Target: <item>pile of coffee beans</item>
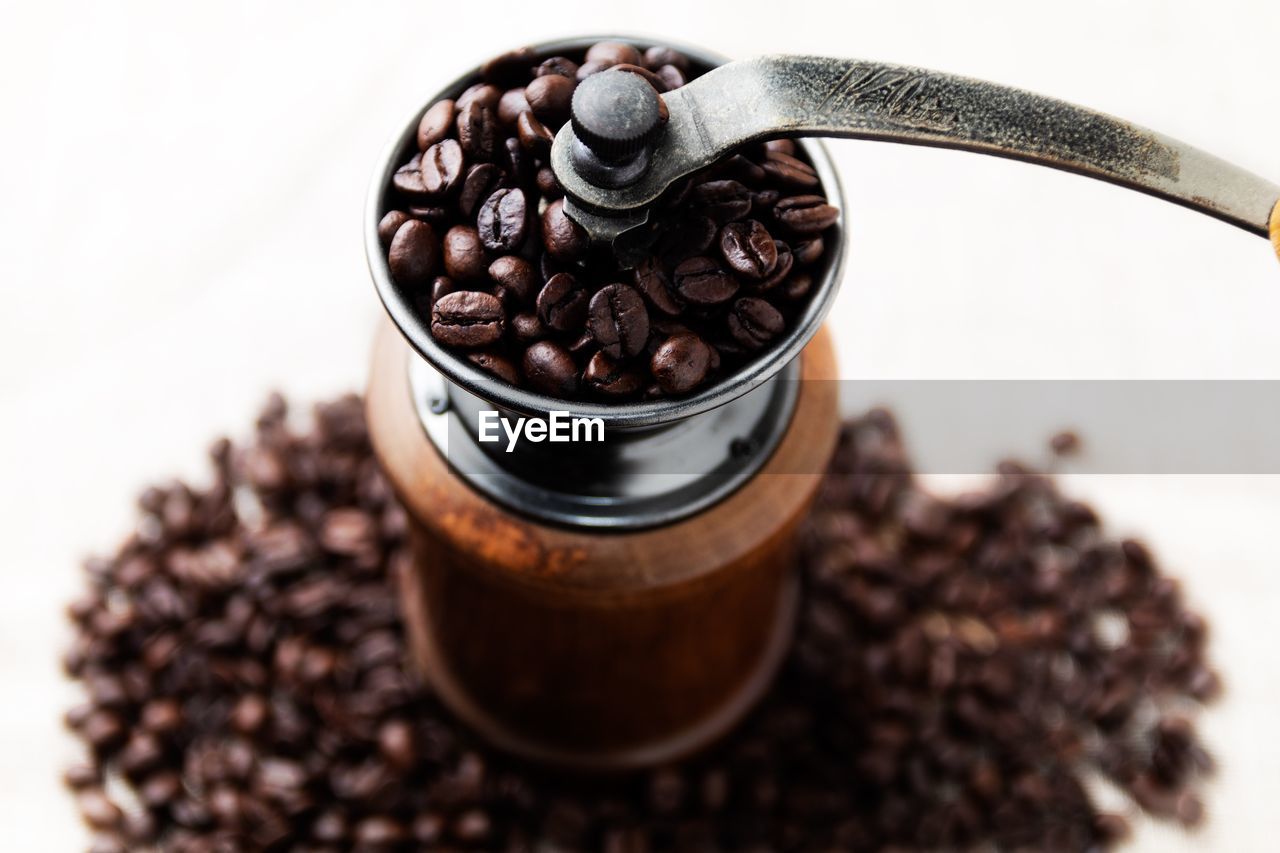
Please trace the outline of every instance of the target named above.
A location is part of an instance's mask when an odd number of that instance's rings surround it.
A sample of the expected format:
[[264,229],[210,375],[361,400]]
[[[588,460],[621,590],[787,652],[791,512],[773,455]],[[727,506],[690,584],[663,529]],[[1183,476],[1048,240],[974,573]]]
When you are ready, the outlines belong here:
[[351,396],[317,408],[313,427],[292,429],[282,400],[270,401],[248,446],[214,445],[212,486],[172,483],[143,493],[139,526],[111,558],[88,561],[88,594],[69,609],[77,631],[65,667],[87,689],[87,703],[68,712],[67,723],[87,747],[85,761],[65,773],[99,851],[364,850],[646,850],[1103,849],[1126,836],[1124,816],[1099,812],[1081,779],[1085,771],[1109,779],[1150,815],[1194,824],[1203,817],[1194,787],[1211,763],[1185,714],[1220,688],[1204,657],[1206,628],[1140,543],[1108,540],[1092,510],[1059,494],[1051,480],[1010,463],[986,491],[943,501],[916,486],[893,421],[881,411],[848,423],[804,536],[806,591],[796,644],[772,692],[739,730],[712,752],[688,763],[613,780],[575,780],[546,774],[489,752],[448,715],[411,669],[398,613],[395,578],[405,564],[405,520],[371,454],[359,400]]
[[393,204],[378,227],[393,279],[429,321],[433,339],[504,381],[563,399],[623,401],[687,394],[733,372],[783,335],[807,301],[826,249],[823,234],[840,215],[826,200],[814,169],[791,140],[771,141],[737,153],[681,184],[652,216],[658,227],[650,253],[632,268],[623,269],[608,250],[590,246],[586,232],[564,213],[563,193],[548,163],[554,133],[568,120],[575,86],[591,74],[615,68],[642,76],[660,95],[682,85],[699,71],[684,54],[661,46],[642,51],[619,42],[600,42],[581,54],[540,58],[527,48],[503,55],[483,66],[481,80],[455,98],[434,103],[421,118],[416,153],[393,174]]

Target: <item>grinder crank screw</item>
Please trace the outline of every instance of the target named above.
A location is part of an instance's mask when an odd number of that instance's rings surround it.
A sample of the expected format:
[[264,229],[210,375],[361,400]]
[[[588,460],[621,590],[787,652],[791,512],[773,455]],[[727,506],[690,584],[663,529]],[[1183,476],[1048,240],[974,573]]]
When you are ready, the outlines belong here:
[[619,188],[634,184],[648,169],[652,143],[663,130],[663,118],[658,94],[648,82],[639,75],[618,69],[610,69],[590,76],[576,87],[571,104],[571,121],[576,137],[571,154],[574,166],[588,180],[600,187]]

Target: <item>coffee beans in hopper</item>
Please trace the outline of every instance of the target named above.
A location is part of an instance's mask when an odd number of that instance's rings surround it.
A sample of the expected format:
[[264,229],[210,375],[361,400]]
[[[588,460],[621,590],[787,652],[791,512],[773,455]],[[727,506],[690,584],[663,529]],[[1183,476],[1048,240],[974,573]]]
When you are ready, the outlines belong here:
[[[747,148],[688,180],[653,216],[660,229],[652,254],[632,269],[622,269],[606,249],[591,250],[586,232],[564,213],[563,192],[549,166],[551,142],[568,117],[574,89],[587,76],[614,67],[640,75],[662,95],[697,75],[687,56],[660,45],[644,52],[617,42],[601,42],[582,53],[538,59],[528,49],[507,54],[484,65],[481,81],[457,96],[428,106],[417,129],[417,150],[393,176],[392,206],[378,227],[394,281],[421,305],[432,306],[437,290],[499,297],[502,316],[483,321],[499,334],[461,332],[454,297],[444,316],[434,311],[429,328],[436,341],[501,379],[522,386],[557,397],[622,402],[692,393],[737,370],[786,334],[811,296],[812,276],[826,256],[821,233],[836,223],[839,213],[824,197],[815,171],[792,141],[780,140]],[[695,354],[697,364],[672,379],[671,350]],[[516,261],[532,273],[512,288],[503,277]],[[600,381],[606,373],[626,381]],[[654,317],[678,321],[655,324]]]
[[[88,560],[86,593],[68,609],[76,631],[64,663],[86,696],[65,718],[86,754],[64,777],[100,851],[347,850],[817,850],[930,849],[1085,850],[1110,848],[1128,833],[1125,816],[1098,810],[1080,774],[1105,776],[1150,815],[1194,824],[1204,818],[1197,788],[1212,764],[1186,713],[1221,688],[1204,655],[1208,629],[1141,543],[1108,539],[1094,510],[1061,494],[1050,479],[1009,463],[984,491],[947,499],[932,496],[915,482],[894,422],[882,411],[848,422],[802,538],[803,598],[796,640],[777,682],[748,721],[710,753],[683,764],[619,778],[580,780],[547,773],[493,754],[450,717],[414,673],[400,621],[397,575],[407,567],[404,510],[395,502],[370,450],[360,400],[352,395],[317,407],[311,428],[291,430],[283,399],[271,399],[247,445],[214,444],[212,485],[163,484],[141,494],[139,524],[111,557]],[[587,380],[604,386],[629,382],[627,373],[597,351]]]

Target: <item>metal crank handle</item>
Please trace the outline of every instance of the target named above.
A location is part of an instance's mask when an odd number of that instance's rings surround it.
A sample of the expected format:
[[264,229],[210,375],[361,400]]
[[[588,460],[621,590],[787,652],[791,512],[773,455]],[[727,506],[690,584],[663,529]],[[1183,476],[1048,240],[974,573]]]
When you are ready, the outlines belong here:
[[[1058,168],[1128,187],[1195,209],[1272,240],[1280,256],[1280,186],[1179,141],[1110,116],[1036,94],[983,81],[923,69],[861,60],[777,55],[728,63],[661,97],[668,116],[645,125],[645,110],[638,87],[619,96],[610,86],[634,86],[637,76],[620,70],[603,71],[584,80],[574,98],[574,119],[559,130],[552,149],[552,166],[570,201],[567,211],[597,239],[610,241],[647,220],[647,209],[673,183],[709,165],[745,143],[786,136],[825,136],[875,140],[968,150]],[[593,93],[598,106],[611,98],[615,113],[591,111]],[[625,132],[608,137],[621,116]]]

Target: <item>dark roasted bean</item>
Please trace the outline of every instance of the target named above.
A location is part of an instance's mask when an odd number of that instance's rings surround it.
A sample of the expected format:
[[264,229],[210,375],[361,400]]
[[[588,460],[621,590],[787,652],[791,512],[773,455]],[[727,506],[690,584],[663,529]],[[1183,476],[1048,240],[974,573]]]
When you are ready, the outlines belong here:
[[752,202],[752,194],[743,184],[734,180],[716,180],[703,183],[694,187],[690,199],[718,224],[723,224],[746,217],[751,212]]
[[742,276],[756,280],[766,279],[773,271],[778,261],[778,252],[774,240],[762,224],[755,220],[746,221],[728,224],[721,229],[719,242],[722,255],[731,269]]
[[488,346],[497,342],[503,335],[505,324],[502,303],[493,295],[469,291],[461,291],[444,296],[433,306],[431,332],[435,339],[446,345],[471,348]]
[[485,82],[499,86],[517,85],[521,82],[528,79],[533,67],[538,61],[536,52],[530,47],[521,47],[495,57],[484,64],[481,69],[481,74]]
[[584,255],[589,247],[589,238],[585,230],[565,213],[563,200],[558,200],[547,206],[542,216],[543,238],[547,254],[555,260],[567,262],[579,259]]
[[517,133],[521,146],[537,158],[546,159],[549,155],[554,136],[548,128],[534,116],[531,111],[526,110],[518,115],[516,122]]
[[494,192],[482,205],[477,215],[477,230],[485,247],[493,252],[511,252],[523,244],[527,231],[529,217],[524,192],[517,188],[502,188]]
[[643,56],[643,64],[651,70],[656,71],[663,66],[672,65],[682,72],[688,72],[690,67],[688,58],[683,54],[671,48],[663,46],[653,46],[646,49]]
[[633,270],[633,281],[638,291],[659,311],[670,316],[678,316],[683,308],[673,295],[671,281],[656,257],[649,256],[638,264]]
[[426,193],[435,196],[444,196],[450,193],[458,186],[461,179],[464,162],[463,150],[455,139],[446,139],[429,147],[421,156],[421,182]]
[[476,228],[469,226],[459,225],[452,228],[446,233],[443,243],[443,263],[448,276],[459,282],[472,282],[482,280],[487,274],[488,263],[480,236]]
[[706,378],[711,358],[710,347],[699,337],[691,332],[670,336],[651,357],[651,370],[658,384],[664,392],[672,394],[683,394],[699,386]]
[[541,166],[536,173],[536,183],[538,191],[546,198],[552,200],[558,199],[563,196],[563,189],[555,175],[554,170],[549,166]]
[[456,109],[460,113],[472,104],[495,111],[503,91],[496,86],[486,83],[478,83],[469,87],[457,98]]
[[556,397],[571,398],[577,390],[577,370],[572,357],[562,346],[550,341],[540,341],[531,345],[525,352],[522,365],[524,375],[534,390]]
[[788,278],[794,266],[794,257],[788,245],[781,241],[774,241],[776,260],[773,271],[763,280],[754,283],[755,290],[762,292],[771,290]]
[[761,165],[770,179],[785,187],[795,189],[810,189],[818,186],[819,181],[815,171],[810,165],[792,155],[776,150],[768,150]]
[[490,163],[480,163],[470,167],[464,180],[458,199],[458,209],[466,219],[474,219],[480,206],[498,187],[503,178],[503,172],[497,165]]
[[503,356],[492,352],[469,353],[467,357],[472,364],[504,381],[514,385],[519,383],[519,375],[515,366]]
[[585,290],[581,288],[574,276],[568,273],[557,273],[548,280],[537,297],[536,302],[538,316],[547,327],[560,331],[568,331],[581,328],[586,318],[589,297]]
[[758,349],[773,340],[783,331],[785,325],[783,316],[769,303],[756,297],[744,297],[735,301],[728,316],[728,328],[734,339],[748,349]]
[[506,128],[514,128],[521,112],[531,111],[531,107],[528,103],[523,87],[506,91],[499,101],[496,112],[499,122]]
[[488,275],[497,284],[507,289],[522,303],[530,303],[535,297],[539,287],[538,273],[529,262],[517,256],[507,255],[497,259],[488,267]]
[[815,263],[822,257],[825,248],[823,238],[819,235],[815,235],[792,242],[790,247],[796,263],[807,265]]
[[634,47],[623,42],[611,41],[596,42],[586,53],[586,61],[606,63],[610,65],[629,64],[639,65],[643,60],[640,52]]
[[642,378],[638,372],[621,367],[618,363],[603,352],[597,352],[592,356],[583,373],[583,383],[590,390],[606,397],[624,397],[636,395],[643,386]]
[[587,321],[587,328],[604,353],[615,359],[635,356],[643,349],[649,334],[649,317],[643,301],[636,291],[622,284],[610,284],[598,291],[590,300]]
[[384,215],[378,224],[377,231],[379,239],[384,249],[388,249],[392,239],[399,228],[403,224],[410,218],[405,212],[393,210]]
[[415,198],[428,195],[429,191],[424,181],[421,167],[423,160],[421,154],[417,154],[395,172],[392,179],[393,186],[398,191],[411,198]]
[[443,99],[435,104],[425,111],[419,124],[417,135],[417,144],[420,151],[424,151],[444,139],[454,124],[455,116],[455,101],[448,99]]
[[472,101],[464,107],[460,105],[456,120],[456,129],[458,141],[465,156],[471,160],[492,160],[499,147],[499,135],[497,125],[497,117],[491,108],[477,101]]
[[525,88],[525,97],[536,117],[547,125],[557,128],[569,117],[570,105],[576,84],[574,80],[557,74],[549,74],[534,79]]
[[529,343],[546,337],[547,333],[546,328],[536,314],[528,313],[522,313],[513,317],[511,324],[515,339],[523,343]]
[[534,77],[540,77],[550,75],[559,75],[572,80],[576,78],[579,64],[563,56],[555,56],[547,59],[538,64],[534,71]]
[[700,305],[715,305],[729,300],[736,292],[739,286],[736,280],[718,266],[714,260],[706,257],[695,257],[683,262],[675,268],[673,275],[673,284],[675,290],[683,300]]
[[426,222],[411,220],[402,224],[393,237],[388,252],[388,265],[395,280],[402,286],[426,285],[438,269],[441,255],[440,243],[432,227]]
[[774,218],[793,232],[804,234],[809,234],[822,231],[834,224],[838,220],[839,213],[838,209],[827,203],[824,197],[816,195],[804,195],[783,198],[774,206]]

